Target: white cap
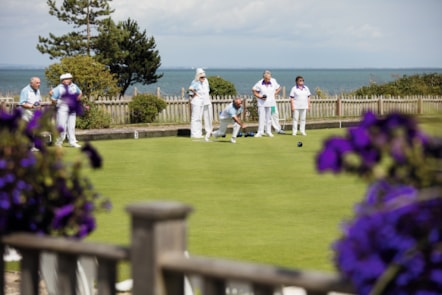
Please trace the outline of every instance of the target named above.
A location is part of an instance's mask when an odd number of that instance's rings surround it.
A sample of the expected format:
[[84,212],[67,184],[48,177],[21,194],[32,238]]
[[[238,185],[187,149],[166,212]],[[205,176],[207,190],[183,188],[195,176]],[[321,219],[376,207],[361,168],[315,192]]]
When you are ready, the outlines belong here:
[[201,68],[197,68],[196,71],[196,75],[205,75],[205,73],[203,69]]
[[66,74],[62,74],[60,77],[60,81],[62,81],[66,79],[71,79],[73,78],[71,74],[69,73],[64,73]]

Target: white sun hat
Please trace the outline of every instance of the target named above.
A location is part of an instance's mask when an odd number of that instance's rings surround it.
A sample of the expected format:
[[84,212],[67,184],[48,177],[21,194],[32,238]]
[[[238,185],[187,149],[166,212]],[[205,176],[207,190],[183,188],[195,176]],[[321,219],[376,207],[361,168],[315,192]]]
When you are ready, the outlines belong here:
[[62,74],[60,77],[60,81],[62,81],[66,79],[71,79],[74,77],[69,73],[65,73],[66,74]]

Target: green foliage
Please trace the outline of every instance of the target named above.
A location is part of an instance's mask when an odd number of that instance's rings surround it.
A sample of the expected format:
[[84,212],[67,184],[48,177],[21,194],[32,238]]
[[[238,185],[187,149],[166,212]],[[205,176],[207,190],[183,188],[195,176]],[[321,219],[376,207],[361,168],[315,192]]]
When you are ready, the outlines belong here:
[[258,113],[258,107],[257,98],[254,96],[252,100],[251,104],[246,107],[246,110],[248,114],[248,120],[251,121],[258,121],[259,118]]
[[320,99],[326,98],[330,95],[329,94],[325,92],[319,87],[318,86],[315,90],[315,93],[317,97],[322,98]]
[[131,123],[150,123],[154,122],[157,116],[160,112],[166,108],[167,104],[165,101],[152,94],[140,94],[133,97],[132,100],[129,104],[130,115],[130,119]]
[[378,85],[373,83],[369,86],[365,86],[355,91],[353,94],[358,96],[385,95],[396,96],[419,95],[442,95],[442,74],[436,73],[429,74],[415,75],[410,76],[404,75],[400,78],[394,81],[384,84]]
[[51,59],[68,56],[83,55],[85,54],[90,55],[94,47],[94,36],[92,36],[93,29],[95,29],[103,23],[103,19],[108,17],[115,10],[111,10],[108,2],[113,0],[90,0],[86,1],[68,0],[64,0],[60,8],[56,7],[56,0],[47,0],[50,14],[57,17],[59,20],[68,24],[72,24],[78,30],[61,36],[56,36],[50,32],[48,39],[39,35],[39,43],[36,48],[43,54],[49,54]]
[[237,94],[237,91],[233,83],[230,82],[218,76],[210,76],[208,77],[207,77],[210,87],[210,94],[213,96],[220,96],[231,95],[233,96]]
[[120,95],[124,95],[129,86],[139,83],[146,85],[156,83],[158,79],[162,77],[162,74],[158,75],[156,73],[162,62],[153,37],[148,37],[146,31],[141,31],[136,21],[129,19],[116,25],[109,19],[100,29],[100,34],[97,39],[96,46],[96,59],[101,62],[109,66],[111,72],[115,74],[118,78],[118,85],[121,89]]
[[94,97],[96,98],[101,96],[110,97],[117,95],[119,92],[116,79],[104,65],[96,61],[92,57],[86,56],[77,56],[73,57],[66,57],[61,60],[60,63],[56,63],[51,65],[45,69],[45,75],[49,84],[56,87],[60,82],[59,78],[61,74],[68,72],[72,74],[74,83],[77,84],[83,93],[83,97],[89,98]]
[[107,113],[100,109],[94,102],[88,101],[83,101],[84,114],[81,116],[77,116],[76,127],[80,129],[94,129],[109,128],[111,123],[111,116]]

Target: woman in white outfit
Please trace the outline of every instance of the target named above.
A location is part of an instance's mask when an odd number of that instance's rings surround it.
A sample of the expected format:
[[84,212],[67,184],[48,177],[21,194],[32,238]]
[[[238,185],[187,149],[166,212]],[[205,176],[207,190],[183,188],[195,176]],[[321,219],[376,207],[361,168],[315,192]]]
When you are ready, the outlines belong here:
[[190,97],[191,101],[191,138],[203,138],[202,133],[202,120],[204,120],[204,127],[206,134],[206,141],[208,141],[213,128],[212,124],[213,118],[212,102],[209,94],[210,90],[210,87],[204,71],[202,68],[197,68],[195,78],[191,83],[189,90]]
[[52,90],[52,94],[51,98],[53,103],[56,104],[57,110],[57,126],[62,128],[62,131],[54,144],[61,147],[67,135],[69,142],[69,146],[77,148],[81,147],[77,142],[75,134],[76,116],[75,110],[69,108],[69,105],[74,105],[77,103],[76,101],[72,102],[71,99],[79,101],[81,99],[82,93],[78,86],[72,82],[73,76],[69,73],[60,75],[60,79],[61,83],[57,87]]
[[266,70],[263,74],[263,79],[259,80],[252,88],[253,95],[257,98],[258,106],[258,131],[255,137],[261,137],[265,134],[270,137],[273,137],[271,130],[272,123],[271,118],[271,108],[276,106],[276,96],[280,92],[281,88],[276,79],[272,78],[270,71]]
[[296,85],[291,89],[290,93],[291,105],[291,110],[293,114],[293,118],[292,127],[294,137],[297,133],[298,120],[300,120],[300,127],[299,129],[301,134],[305,136],[307,135],[305,130],[306,122],[306,115],[307,111],[310,107],[310,98],[311,94],[309,88],[304,85],[304,78],[300,76],[295,78]]

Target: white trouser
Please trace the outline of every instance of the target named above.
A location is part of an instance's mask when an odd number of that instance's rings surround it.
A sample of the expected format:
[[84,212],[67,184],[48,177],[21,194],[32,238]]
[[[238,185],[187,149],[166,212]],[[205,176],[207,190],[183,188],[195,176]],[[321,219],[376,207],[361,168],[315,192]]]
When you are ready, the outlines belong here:
[[307,110],[308,109],[295,109],[295,110],[293,113],[293,117],[292,128],[293,134],[296,134],[297,132],[297,125],[299,118],[300,120],[300,129],[299,129],[301,133],[305,133],[306,118]]
[[278,132],[281,130],[281,126],[279,122],[279,115],[278,111],[277,106],[273,106],[272,108],[271,106],[271,124],[277,133]]
[[194,138],[202,137],[202,121],[204,117],[204,126],[206,134],[212,132],[213,128],[212,124],[213,118],[212,104],[206,105],[192,104],[191,125],[191,137],[196,137]]
[[220,125],[218,130],[214,132],[213,131],[213,135],[217,137],[225,135],[226,133],[227,128],[229,124],[233,123],[233,125],[232,138],[236,138],[238,133],[240,129],[240,125],[230,118],[226,119],[220,119]]
[[264,130],[267,133],[271,133],[271,107],[258,106],[258,114],[259,118],[258,125],[258,133],[263,134],[264,134]]
[[213,130],[212,121],[213,123],[213,115],[212,104],[208,104],[210,105],[204,105],[203,108],[203,114],[204,126],[206,134],[208,134],[212,132]]
[[60,134],[56,141],[56,145],[61,145],[65,140],[67,134],[68,138],[69,144],[73,145],[77,142],[75,134],[76,116],[76,112],[69,113],[69,108],[67,104],[62,102],[57,107],[57,126],[62,128],[64,130]]

